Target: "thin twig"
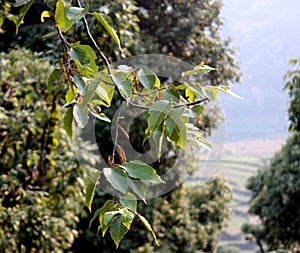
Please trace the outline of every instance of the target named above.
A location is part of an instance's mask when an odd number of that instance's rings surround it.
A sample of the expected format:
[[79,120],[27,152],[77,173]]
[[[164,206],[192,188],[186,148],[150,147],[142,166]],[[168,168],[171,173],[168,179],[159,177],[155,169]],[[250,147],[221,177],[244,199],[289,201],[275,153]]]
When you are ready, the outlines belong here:
[[71,46],[64,37],[63,34],[62,34],[60,29],[58,28],[57,27],[57,31],[60,38],[62,42],[62,43],[66,50],[68,50],[72,47]]
[[192,106],[205,102],[205,101],[209,101],[209,100],[206,96],[206,98],[199,100],[198,100],[194,102],[183,104],[173,106],[174,110],[175,108],[186,107]]
[[[88,24],[88,23],[85,16],[81,19],[83,20],[84,27],[87,33],[88,37],[92,43],[95,49],[97,50],[101,57],[104,62],[104,63],[107,68],[108,72],[111,77],[112,74],[112,70],[111,72],[110,64],[107,58],[104,54],[91,34]],[[77,0],[77,3],[80,8],[82,8],[82,5],[80,0]]]
[[[87,21],[85,17],[82,18],[84,26],[84,27],[87,33],[89,39],[92,43],[94,47],[98,52],[103,60],[108,72],[109,76],[110,76],[112,81],[115,85],[119,94],[122,98],[123,100],[127,101],[128,104],[136,108],[142,109],[146,109],[146,110],[150,109],[150,107],[136,104],[130,101],[123,95],[113,77],[113,75],[111,69],[110,64],[108,60],[96,42],[91,34]],[[206,98],[190,103],[173,106],[173,108],[187,107],[202,103],[203,102],[208,101],[208,98]],[[80,8],[82,8],[82,5],[80,0],[77,0],[77,3]]]

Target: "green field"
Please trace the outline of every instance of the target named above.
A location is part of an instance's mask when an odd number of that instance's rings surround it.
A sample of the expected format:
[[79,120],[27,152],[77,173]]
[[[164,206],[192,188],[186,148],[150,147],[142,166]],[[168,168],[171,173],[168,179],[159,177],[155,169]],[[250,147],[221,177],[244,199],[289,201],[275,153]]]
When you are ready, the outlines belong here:
[[227,143],[223,151],[223,155],[221,159],[210,158],[210,154],[205,154],[201,155],[202,161],[199,165],[200,168],[190,180],[190,184],[195,184],[198,182],[204,182],[213,176],[221,176],[225,178],[230,186],[233,198],[229,206],[233,212],[227,226],[220,237],[220,244],[239,248],[241,252],[245,252],[247,253],[254,252],[258,249],[255,244],[246,241],[240,231],[241,225],[246,222],[251,218],[247,212],[248,208],[248,203],[250,199],[250,193],[246,188],[246,184],[249,177],[255,174],[258,169],[262,167],[267,160],[279,149],[283,143],[283,140],[274,140],[260,141],[250,141]]

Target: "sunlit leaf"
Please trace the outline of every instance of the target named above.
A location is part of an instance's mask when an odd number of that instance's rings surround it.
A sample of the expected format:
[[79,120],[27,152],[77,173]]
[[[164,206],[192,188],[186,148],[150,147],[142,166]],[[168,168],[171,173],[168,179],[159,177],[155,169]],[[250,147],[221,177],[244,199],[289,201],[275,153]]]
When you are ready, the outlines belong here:
[[49,18],[51,16],[49,11],[43,11],[41,15],[41,22],[43,23],[44,22],[44,18]]
[[75,60],[75,62],[79,72],[84,76],[88,78],[94,77],[98,71],[98,66],[97,66],[95,61],[97,57],[93,49],[88,45],[82,45],[79,43],[73,43],[70,51],[70,55],[72,60]]
[[97,76],[94,78],[88,83],[85,94],[84,95],[83,103],[82,103],[84,106],[87,105],[94,96],[98,86],[100,84],[101,80],[99,76]]
[[131,179],[129,181],[129,186],[132,190],[145,204],[147,203],[146,200],[146,187],[145,183],[139,180]]
[[90,111],[91,114],[98,119],[102,121],[104,121],[110,123],[111,123],[111,120],[103,113],[101,113],[97,114],[92,111]]
[[230,86],[209,86],[208,89],[208,91],[221,91],[229,95],[239,99],[243,100],[243,98],[235,93],[231,91],[231,90]]
[[123,213],[121,213],[121,221],[124,226],[129,230],[133,221],[134,217],[135,217],[134,213],[126,208],[122,208]]
[[76,88],[74,87],[69,86],[68,92],[67,92],[65,97],[66,99],[67,104],[71,103],[77,96]]
[[113,97],[114,93],[114,86],[106,84],[103,82],[101,82],[99,86],[97,88],[96,92],[99,97],[105,102],[104,105],[106,105],[108,108],[111,104],[111,101]]
[[147,120],[148,124],[148,128],[151,132],[158,128],[162,123],[167,116],[170,111],[171,111],[172,107],[170,102],[165,100],[161,100],[156,102],[150,107],[149,111],[149,115]]
[[160,80],[157,80],[158,78],[155,73],[150,70],[146,68],[144,69],[140,69],[138,72],[138,78],[140,82],[143,86],[145,88],[148,90],[152,90],[155,86],[156,85],[157,87],[157,82]]
[[93,12],[93,15],[98,19],[101,24],[109,34],[112,38],[118,45],[121,51],[121,44],[118,36],[116,32],[112,26],[110,25],[111,21],[111,18],[105,14],[103,13],[99,13]]
[[209,150],[213,150],[213,145],[208,141],[206,137],[205,132],[202,131],[196,127],[192,124],[188,123],[187,126],[188,126],[187,131],[188,138],[193,144],[197,146],[201,146]]
[[124,171],[120,168],[116,167],[118,168],[104,168],[103,172],[107,180],[113,187],[115,189],[125,194],[127,192],[128,188],[128,177]]
[[114,74],[113,74],[112,78],[117,85],[119,89],[126,98],[129,98],[131,96],[132,92],[132,82],[127,78],[127,74],[123,72],[118,72]]
[[87,87],[85,82],[84,81],[81,76],[77,75],[74,75],[72,78],[72,80],[76,86],[77,91],[83,96],[85,95]]
[[216,69],[207,65],[201,64],[198,65],[192,70],[187,71],[182,73],[183,78],[184,77],[196,74],[208,72],[215,70],[216,70]]
[[175,87],[167,89],[163,93],[163,100],[165,100],[177,103],[180,101],[180,92]]
[[88,12],[89,8],[89,6],[87,3],[85,7],[86,8],[74,7],[73,6],[68,8],[66,12],[66,17],[71,20],[79,20],[85,16]]
[[55,15],[55,20],[57,24],[57,27],[63,31],[64,32],[68,31],[72,26],[73,25],[73,21],[67,18],[67,15],[66,15],[68,7],[63,0],[58,0],[56,4]]
[[137,209],[137,200],[136,198],[132,193],[128,192],[124,195],[121,195],[119,198],[120,203],[125,207],[132,211],[132,212],[136,213]]
[[160,177],[157,174],[155,169],[154,169],[150,166],[149,165],[137,160],[128,162],[124,163],[121,164],[120,167],[124,168],[130,177],[137,179],[139,179],[144,182],[147,183],[149,182],[154,183],[162,183],[165,181],[162,181]]
[[85,204],[89,209],[91,212],[91,206],[93,199],[97,183],[99,179],[100,175],[100,171],[93,171],[95,172],[91,172],[85,179],[86,185],[86,191]]
[[87,107],[81,104],[75,104],[73,108],[73,116],[77,125],[79,128],[83,128],[87,125],[89,117],[88,114],[89,113]]
[[153,238],[156,245],[159,246],[159,243],[153,230],[151,226],[147,220],[146,218],[141,215],[137,213],[137,215],[142,222],[146,228],[151,234]]
[[160,158],[162,153],[162,149],[163,151],[166,144],[166,140],[164,132],[164,129],[160,130],[157,130],[153,131],[152,137],[155,143],[155,149],[157,157]]

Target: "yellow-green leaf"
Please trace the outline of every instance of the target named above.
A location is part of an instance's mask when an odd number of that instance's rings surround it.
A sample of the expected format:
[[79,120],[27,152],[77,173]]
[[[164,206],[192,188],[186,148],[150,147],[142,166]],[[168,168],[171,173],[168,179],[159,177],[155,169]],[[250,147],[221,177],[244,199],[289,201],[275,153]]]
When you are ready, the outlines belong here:
[[137,215],[142,222],[146,228],[151,234],[153,238],[156,245],[159,246],[159,243],[153,230],[151,226],[147,220],[146,218],[141,215],[137,213]]
[[118,45],[121,51],[121,43],[119,38],[116,32],[112,26],[108,23],[111,23],[111,20],[109,16],[105,14],[101,13],[93,12],[93,15],[98,19],[101,24],[109,34],[112,38]]
[[63,120],[64,126],[64,128],[69,137],[72,138],[73,128],[73,107],[71,107],[67,109],[64,116]]
[[43,11],[41,15],[41,22],[43,23],[44,22],[44,18],[50,18],[50,16],[51,16],[49,11]]

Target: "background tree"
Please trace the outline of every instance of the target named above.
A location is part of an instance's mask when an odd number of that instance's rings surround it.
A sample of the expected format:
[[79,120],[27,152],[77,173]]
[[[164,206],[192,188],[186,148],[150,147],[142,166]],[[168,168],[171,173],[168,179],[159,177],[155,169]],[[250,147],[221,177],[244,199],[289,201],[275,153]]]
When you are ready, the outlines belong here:
[[[82,179],[84,173],[73,154],[68,137],[62,127],[62,112],[57,98],[52,101],[48,100],[46,82],[50,65],[48,61],[39,57],[38,53],[33,53],[26,49],[18,48],[7,54],[0,53],[0,89],[1,93],[0,98],[0,224],[0,252],[31,252],[35,251],[52,252],[60,252],[71,247],[74,239],[78,234],[76,230],[76,223],[83,209],[84,199],[84,183]],[[93,155],[89,154],[90,162],[95,163]]]
[[283,249],[291,250],[295,248],[299,248],[300,243],[299,239],[300,215],[299,217],[300,183],[299,177],[300,173],[300,143],[299,120],[300,115],[299,106],[299,98],[300,76],[299,60],[291,60],[290,63],[293,68],[286,73],[286,83],[285,87],[289,92],[291,100],[289,110],[290,127],[291,135],[288,139],[285,145],[282,146],[281,150],[274,155],[269,164],[259,171],[257,175],[249,179],[247,188],[251,190],[252,195],[249,212],[258,216],[260,220],[259,224],[244,224],[243,229],[246,234],[257,242],[262,252],[264,252],[262,243],[265,242],[270,250]]

